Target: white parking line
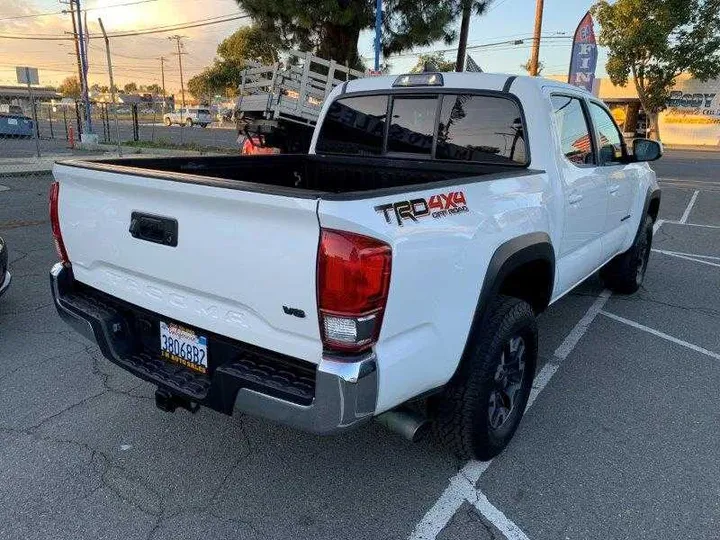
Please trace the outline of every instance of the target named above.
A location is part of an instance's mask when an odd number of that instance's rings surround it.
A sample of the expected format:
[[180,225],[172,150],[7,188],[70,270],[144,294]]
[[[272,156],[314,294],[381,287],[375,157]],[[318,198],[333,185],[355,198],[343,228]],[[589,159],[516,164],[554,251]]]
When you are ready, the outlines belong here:
[[720,261],[720,257],[714,256],[705,255],[674,251],[660,250],[653,249],[652,251],[656,251],[662,253],[670,255],[678,255],[702,259],[716,260]]
[[[449,485],[416,526],[409,540],[433,540],[443,529],[466,500],[475,506],[490,523],[503,532],[509,540],[526,540],[527,536],[510,520],[489,502],[482,492],[477,489],[476,484],[493,461],[486,462],[468,461],[455,476],[451,477]],[[565,360],[586,332],[593,321],[602,310],[611,294],[610,290],[604,290],[593,303],[586,313],[574,327],[554,353],[552,362],[545,365],[535,379],[525,412],[531,407],[538,395],[546,386],[557,371],[560,363]]]
[[474,504],[475,508],[484,516],[509,540],[529,540],[528,536],[513,522],[505,516],[505,514],[494,506],[490,502],[482,492],[478,492],[477,500]]
[[713,229],[720,229],[720,226],[712,225],[701,224],[689,223],[682,223],[678,221],[668,220],[663,220],[664,223],[667,223],[675,225],[681,225],[693,227],[697,227]]
[[605,316],[622,323],[662,338],[687,348],[708,356],[717,360],[720,360],[720,354],[714,352],[685,341],[659,331],[636,322],[603,310],[600,313]]
[[[707,256],[701,256],[691,255],[675,252],[657,249],[653,249],[650,251],[674,257],[699,263],[711,266],[720,268],[720,264],[698,258]],[[720,260],[720,258],[710,257],[711,258]]]
[[695,204],[697,199],[700,192],[699,190],[695,190],[688,205],[685,210],[680,220],[680,224],[685,224]]
[[653,235],[657,233],[658,229],[664,224],[666,220],[662,219],[658,219],[655,223],[653,227]]
[[4,185],[0,185],[0,192],[7,191],[11,189],[9,187]]

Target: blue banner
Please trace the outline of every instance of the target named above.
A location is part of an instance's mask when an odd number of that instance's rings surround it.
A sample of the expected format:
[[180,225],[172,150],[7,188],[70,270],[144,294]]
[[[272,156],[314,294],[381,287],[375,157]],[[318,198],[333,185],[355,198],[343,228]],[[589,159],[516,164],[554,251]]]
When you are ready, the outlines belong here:
[[598,54],[597,45],[594,30],[594,24],[591,14],[588,12],[579,23],[574,38],[568,79],[568,83],[585,89],[592,93]]

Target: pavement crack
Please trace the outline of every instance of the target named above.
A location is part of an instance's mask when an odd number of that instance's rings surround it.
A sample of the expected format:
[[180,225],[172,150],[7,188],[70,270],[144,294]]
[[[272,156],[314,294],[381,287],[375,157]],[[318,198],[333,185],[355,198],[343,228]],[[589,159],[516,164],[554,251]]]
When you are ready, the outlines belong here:
[[50,416],[45,418],[38,423],[31,426],[30,427],[31,430],[38,429],[47,423],[60,416],[68,412],[84,405],[88,402],[94,399],[107,393],[107,391],[103,391],[98,393],[93,394],[85,398],[80,401],[70,405],[55,413]]

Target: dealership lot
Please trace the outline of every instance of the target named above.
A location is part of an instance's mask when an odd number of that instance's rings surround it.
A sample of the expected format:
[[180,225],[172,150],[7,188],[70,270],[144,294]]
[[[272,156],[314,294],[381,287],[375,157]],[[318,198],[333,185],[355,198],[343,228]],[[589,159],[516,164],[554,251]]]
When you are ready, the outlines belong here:
[[50,301],[47,272],[55,260],[46,213],[47,176],[0,179],[0,234],[9,242],[14,283],[0,302],[0,392],[5,406],[0,411],[0,538],[118,538],[137,539],[190,538],[307,538],[570,539],[713,538],[720,518],[720,447],[716,428],[720,412],[720,206],[720,153],[671,152],[655,167],[663,180],[663,201],[644,289],[632,297],[610,296],[593,277],[540,318],[542,368],[536,380],[535,399],[509,449],[490,463],[459,463],[429,441],[411,444],[373,424],[336,438],[318,438],[248,417],[227,417],[210,411],[162,413],[153,406],[153,388],[104,360],[95,348],[61,323]]

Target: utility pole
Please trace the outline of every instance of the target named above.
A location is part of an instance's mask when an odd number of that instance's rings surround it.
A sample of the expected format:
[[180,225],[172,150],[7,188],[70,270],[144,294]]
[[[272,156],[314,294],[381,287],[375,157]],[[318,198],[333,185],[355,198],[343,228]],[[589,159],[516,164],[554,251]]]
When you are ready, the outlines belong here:
[[122,157],[122,153],[117,112],[116,101],[116,92],[113,75],[109,39],[106,32],[101,18],[98,18],[99,25],[101,29],[104,38],[106,50],[108,68],[112,105],[113,103],[113,109],[115,125],[118,151],[119,157]]
[[182,55],[187,53],[182,52],[181,40],[187,36],[175,35],[168,37],[169,40],[175,40],[177,45],[177,53],[179,64],[181,88],[181,95],[180,134],[180,143],[183,144],[183,136],[185,123],[185,119],[183,118],[183,114],[187,114],[186,109],[184,87],[183,71],[182,64]]
[[167,38],[170,40],[175,40],[177,45],[177,54],[179,62],[180,75],[181,89],[181,98],[182,108],[185,109],[185,101],[184,84],[182,62],[182,55],[187,53],[183,52],[181,46],[181,40],[186,38],[188,36],[174,35]]
[[535,18],[534,33],[529,74],[532,76],[537,76],[538,72],[540,43],[541,37],[543,12],[544,6],[544,0],[536,0],[536,7]]
[[460,72],[464,71],[466,56],[467,43],[469,31],[469,27],[472,10],[472,0],[465,0],[463,4],[463,8],[460,32],[457,56],[456,59],[456,71]]
[[160,57],[161,67],[161,71],[162,93],[163,100],[162,105],[162,111],[164,116],[166,109],[166,95],[165,84],[164,69],[164,65],[166,58],[162,56]]
[[77,26],[75,16],[74,0],[67,0],[70,7],[69,11],[67,10],[62,10],[66,13],[70,13],[72,21],[74,42],[75,52],[77,64],[78,76],[78,81],[81,85],[82,77],[82,71],[80,55],[78,43],[78,39]]
[[81,81],[82,89],[82,96],[85,107],[86,119],[86,134],[92,134],[91,106],[89,98],[89,94],[87,80],[87,69],[88,67],[87,56],[85,48],[84,36],[82,22],[82,17],[81,0],[74,0],[76,5],[77,25],[77,42],[79,46],[82,70],[82,77]]

